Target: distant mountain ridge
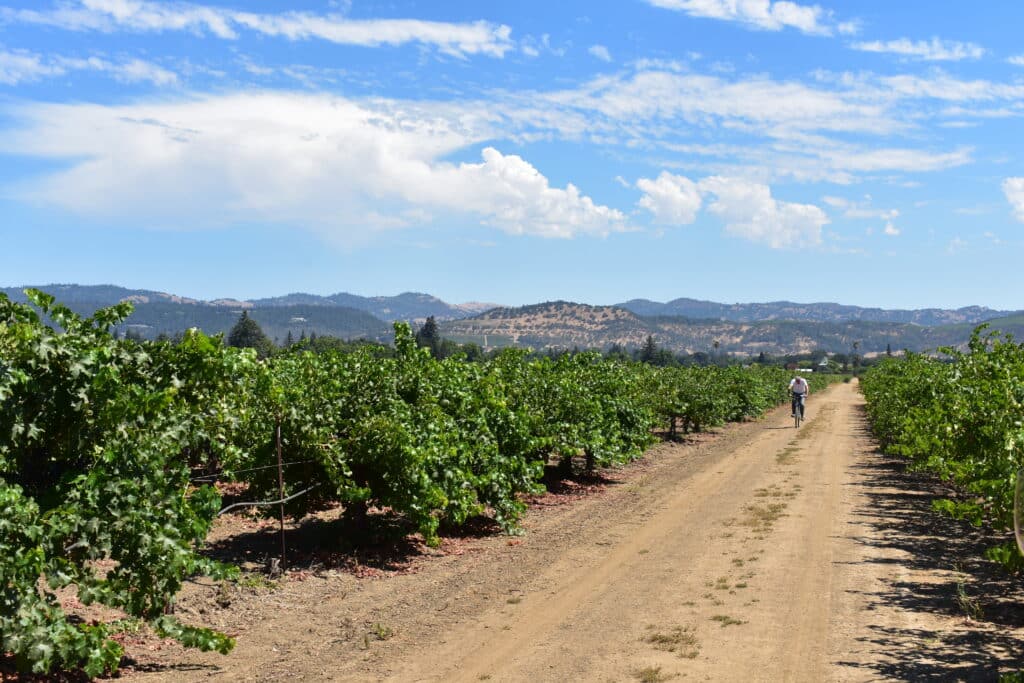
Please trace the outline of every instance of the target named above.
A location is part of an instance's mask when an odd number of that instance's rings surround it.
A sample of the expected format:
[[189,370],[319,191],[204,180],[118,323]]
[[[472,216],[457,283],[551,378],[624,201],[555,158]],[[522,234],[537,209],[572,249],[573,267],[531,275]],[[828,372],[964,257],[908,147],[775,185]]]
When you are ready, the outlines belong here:
[[[680,298],[666,303],[637,299],[615,306],[596,306],[558,301],[513,308],[484,303],[450,304],[430,295],[410,292],[391,297],[365,297],[344,293],[324,296],[302,293],[252,300],[220,299],[204,301],[151,290],[131,289],[110,285],[87,286],[64,284],[39,287],[83,315],[126,299],[135,303],[135,311],[123,327],[149,338],[197,327],[210,334],[227,332],[245,309],[270,337],[282,342],[290,332],[295,339],[304,333],[350,338],[389,340],[392,320],[406,320],[418,324],[432,315],[440,322],[442,335],[460,342],[472,341],[489,348],[514,345],[541,348],[606,348],[613,344],[636,348],[651,334],[659,345],[677,352],[766,353],[775,355],[822,348],[834,352],[849,352],[855,341],[862,354],[907,348],[915,351],[965,343],[976,323],[991,321],[992,326],[1020,337],[1024,332],[1024,315],[1006,317],[1004,312],[976,306],[952,310],[891,311],[826,303],[802,304],[787,302],[730,305]],[[24,301],[23,287],[0,290],[17,301]]]
[[345,293],[339,293],[327,296],[298,293],[277,297],[251,300],[254,307],[274,307],[300,304],[312,306],[342,306],[365,311],[382,320],[390,322],[397,320],[424,320],[432,315],[438,320],[448,320],[468,317],[497,306],[497,304],[479,303],[449,304],[438,298],[428,294],[412,292],[407,292],[394,296],[384,296],[366,297]]
[[724,304],[687,298],[680,298],[664,303],[641,299],[635,299],[616,305],[641,316],[679,316],[693,319],[724,320],[736,322],[754,322],[776,320],[831,322],[863,321],[870,322],[906,323],[928,326],[967,323],[979,323],[991,319],[1019,314],[1021,311],[1001,311],[979,306],[973,306],[956,309],[938,309],[932,308],[911,310],[868,308],[824,302],[803,304],[785,301],[741,304]]
[[[294,293],[276,297],[247,300],[221,298],[205,301],[151,290],[131,289],[113,285],[51,284],[33,287],[53,294],[60,302],[68,304],[91,304],[99,306],[108,306],[127,300],[137,304],[174,303],[232,308],[276,308],[293,306],[349,308],[366,312],[383,321],[409,320],[421,322],[432,315],[438,320],[450,320],[472,316],[497,306],[497,304],[474,302],[451,304],[429,294],[408,292],[393,296],[364,297],[343,292],[326,296],[304,293]],[[14,300],[25,301],[23,290],[27,287],[7,287],[0,290]]]

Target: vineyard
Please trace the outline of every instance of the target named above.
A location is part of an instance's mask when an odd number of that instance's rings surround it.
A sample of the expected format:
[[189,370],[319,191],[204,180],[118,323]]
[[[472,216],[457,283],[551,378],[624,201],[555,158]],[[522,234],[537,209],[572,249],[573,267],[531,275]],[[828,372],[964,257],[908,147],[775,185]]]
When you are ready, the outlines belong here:
[[[982,327],[974,332],[966,352],[943,348],[938,358],[911,353],[902,358],[887,359],[868,373],[861,382],[873,431],[885,451],[910,458],[916,467],[933,473],[951,485],[956,495],[935,502],[933,507],[978,526],[985,524],[999,530],[1013,529],[1014,493],[1018,471],[1024,463],[1024,345]],[[1023,560],[1014,542],[1009,542],[990,548],[986,555],[1012,569],[1020,569]]]
[[[505,531],[515,531],[528,495],[541,492],[546,468],[558,468],[566,475],[619,465],[639,457],[655,440],[756,416],[786,400],[789,375],[782,369],[686,367],[660,369],[586,353],[539,359],[512,349],[482,363],[452,357],[439,362],[416,344],[408,325],[396,324],[395,358],[380,358],[367,349],[327,353],[293,352],[258,361],[254,350],[225,347],[220,340],[191,330],[179,343],[117,340],[108,331],[132,313],[129,303],[104,309],[85,319],[41,292],[29,292],[35,308],[0,297],[0,645],[22,670],[40,673],[79,668],[91,676],[117,670],[123,648],[110,636],[117,623],[86,622],[62,610],[57,591],[73,591],[80,603],[103,605],[149,623],[158,634],[203,650],[229,651],[235,642],[223,633],[177,621],[172,608],[184,581],[199,576],[229,579],[238,572],[203,555],[204,541],[222,504],[215,487],[200,482],[217,477],[242,482],[257,499],[289,498],[286,512],[298,518],[328,501],[341,503],[348,518],[357,520],[374,506],[403,516],[433,545],[442,526],[455,528],[478,515],[490,515]],[[302,466],[283,486],[274,467],[279,458]],[[829,380],[815,377],[812,391]]]

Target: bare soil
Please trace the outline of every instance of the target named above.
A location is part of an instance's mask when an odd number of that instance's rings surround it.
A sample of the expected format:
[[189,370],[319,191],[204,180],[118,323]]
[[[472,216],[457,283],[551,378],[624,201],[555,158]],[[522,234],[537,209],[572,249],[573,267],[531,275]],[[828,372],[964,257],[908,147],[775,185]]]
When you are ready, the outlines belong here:
[[[845,384],[810,398],[806,423],[797,431],[784,407],[758,421],[726,427],[712,435],[655,446],[642,461],[582,486],[565,485],[558,493],[539,498],[525,517],[523,536],[503,536],[484,525],[430,550],[399,529],[380,529],[380,543],[357,551],[345,546],[330,511],[293,532],[298,567],[276,582],[254,574],[240,585],[192,585],[182,597],[177,614],[186,621],[214,626],[237,636],[238,646],[229,656],[192,652],[143,634],[125,639],[132,662],[124,675],[134,681],[609,681],[686,679],[736,681],[996,680],[999,673],[1024,669],[1024,593],[1020,582],[978,558],[987,534],[934,515],[929,506],[937,484],[906,472],[900,462],[878,453],[866,430],[862,401],[854,385]],[[217,551],[255,566],[277,548],[273,531],[236,517],[218,531]]]

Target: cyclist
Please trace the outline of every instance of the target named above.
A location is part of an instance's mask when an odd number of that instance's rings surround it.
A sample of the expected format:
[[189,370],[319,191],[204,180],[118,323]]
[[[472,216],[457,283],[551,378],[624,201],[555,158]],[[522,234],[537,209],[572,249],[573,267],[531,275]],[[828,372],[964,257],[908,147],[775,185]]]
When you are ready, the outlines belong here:
[[805,399],[809,392],[809,383],[801,376],[797,375],[789,382],[789,389],[792,395],[792,410],[791,417],[795,416],[798,406],[803,417],[805,403]]

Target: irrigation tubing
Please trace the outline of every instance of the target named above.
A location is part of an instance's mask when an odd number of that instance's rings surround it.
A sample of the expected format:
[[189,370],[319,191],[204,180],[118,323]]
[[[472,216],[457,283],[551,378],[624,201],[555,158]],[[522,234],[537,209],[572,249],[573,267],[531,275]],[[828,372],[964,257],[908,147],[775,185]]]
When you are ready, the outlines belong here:
[[[257,471],[274,468],[278,468],[278,464],[238,470],[230,470],[231,474],[236,474]],[[188,481],[195,482],[211,479],[217,479],[225,475],[223,473],[219,474],[202,475],[192,478]],[[282,466],[286,466],[316,462],[316,460],[309,459],[311,460],[299,461],[294,461],[282,464]]]
[[218,512],[218,516],[223,514],[235,508],[244,507],[255,507],[277,505],[283,504],[301,496],[318,487],[319,483],[314,485],[280,500],[269,501],[247,502],[236,503],[224,508]]

